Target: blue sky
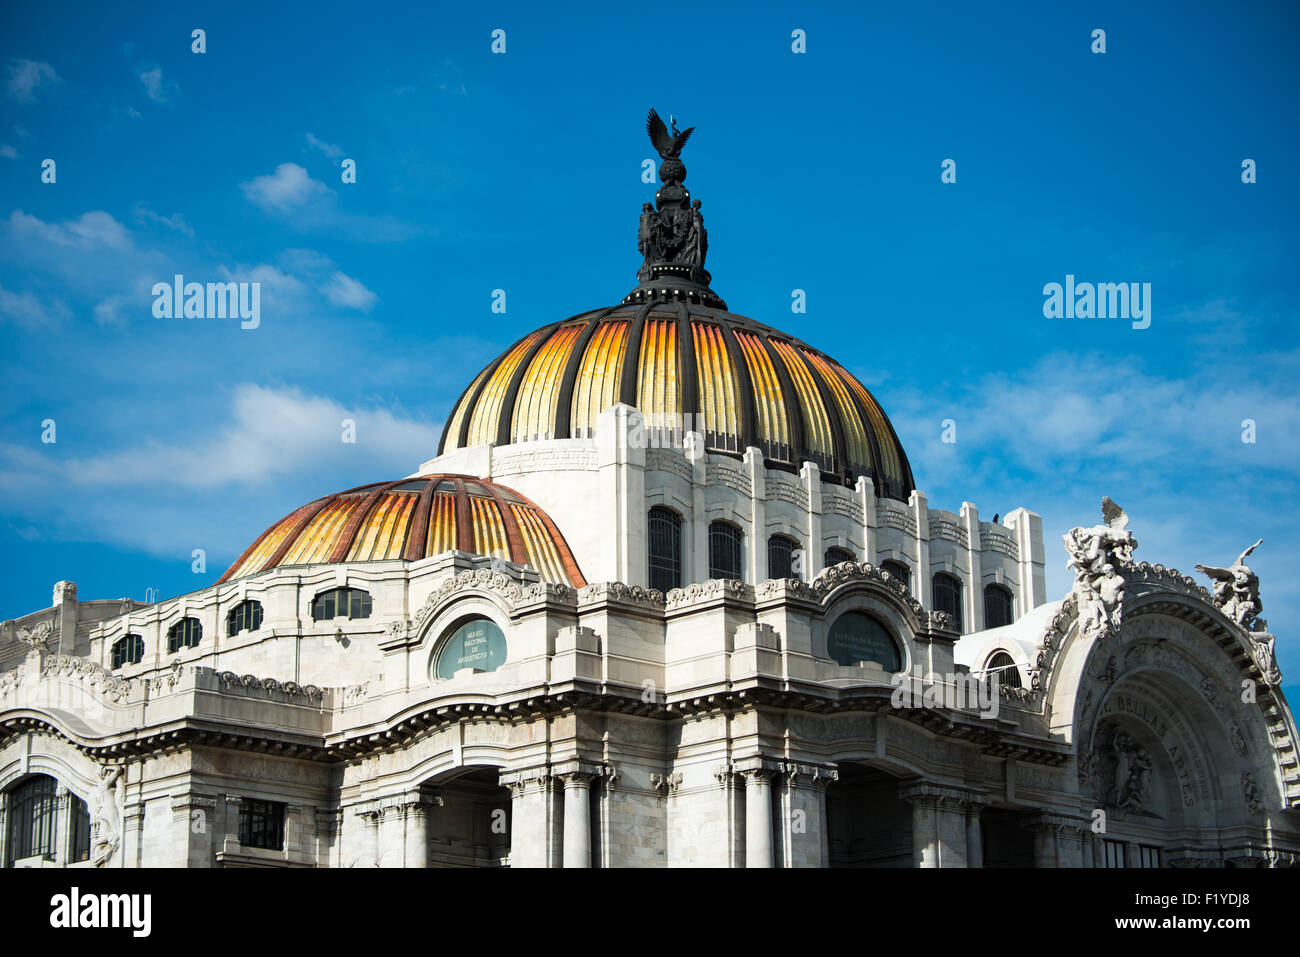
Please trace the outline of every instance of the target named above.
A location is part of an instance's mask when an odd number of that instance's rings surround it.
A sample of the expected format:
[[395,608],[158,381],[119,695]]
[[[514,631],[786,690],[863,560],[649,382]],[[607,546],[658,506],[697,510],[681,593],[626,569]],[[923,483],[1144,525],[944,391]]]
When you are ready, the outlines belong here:
[[[179,594],[210,584],[262,529],[301,503],[330,491],[407,474],[433,455],[445,414],[471,375],[524,332],[618,300],[635,284],[637,214],[654,189],[640,181],[648,106],[698,128],[684,156],[710,232],[709,270],[732,309],[796,334],[836,356],[869,384],[891,416],[932,505],[955,510],[968,499],[988,518],[1023,504],[1044,515],[1052,595],[1068,588],[1061,532],[1096,520],[1103,493],[1130,511],[1143,559],[1191,571],[1195,563],[1225,564],[1261,535],[1254,561],[1284,671],[1300,672],[1300,588],[1291,572],[1300,562],[1300,413],[1294,279],[1298,247],[1296,5],[1287,3],[820,5],[424,5],[405,13],[350,4],[211,5],[8,4],[0,31],[0,563],[6,586],[0,618],[46,607],[55,580],[77,580],[83,598]],[[150,286],[179,272],[196,281],[261,280],[262,326],[245,332],[234,322],[154,319]],[[1043,286],[1070,273],[1082,280],[1152,283],[1152,324],[1043,318]],[[343,417],[358,421],[357,444],[338,441]],[[792,289],[807,291],[808,313],[791,314]],[[1258,183],[1241,183],[1242,159],[1257,161]],[[956,159],[957,183],[940,183],[940,163]],[[494,288],[507,290],[507,314],[490,312]],[[357,183],[340,182],[341,160],[356,160]],[[1090,52],[1092,29],[1106,30],[1107,53]],[[192,29],[206,30],[207,53],[191,53]],[[792,30],[806,30],[807,54],[791,53]],[[206,573],[191,572],[192,549],[206,549]],[[43,159],[57,161],[57,182],[41,183]],[[506,30],[505,55],[489,50],[495,28]],[[1257,442],[1240,441],[1244,418],[1256,420]],[[57,422],[57,443],[41,443],[44,419]],[[947,418],[957,422],[957,443],[939,441]]]

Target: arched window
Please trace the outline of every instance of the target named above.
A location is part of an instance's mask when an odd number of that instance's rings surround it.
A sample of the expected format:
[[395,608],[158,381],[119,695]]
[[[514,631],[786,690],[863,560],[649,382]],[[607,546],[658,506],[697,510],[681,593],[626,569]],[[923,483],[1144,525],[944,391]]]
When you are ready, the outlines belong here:
[[846,548],[838,546],[834,546],[827,548],[824,554],[824,567],[830,567],[847,562],[856,562],[857,558],[854,552]]
[[768,546],[768,578],[775,579],[801,578],[794,568],[796,554],[802,552],[798,541],[788,536],[777,534],[769,537]]
[[963,631],[962,604],[962,581],[955,576],[945,572],[936,572],[932,578],[933,610],[945,612],[952,618],[955,628],[959,633]]
[[227,615],[228,636],[234,636],[243,631],[256,631],[261,627],[263,616],[263,610],[260,602],[253,600],[245,600],[236,605]]
[[462,623],[443,641],[434,665],[432,677],[438,680],[450,680],[457,672],[468,669],[484,672],[496,671],[507,659],[507,643],[501,628],[493,621],[484,617],[478,617]]
[[137,664],[142,661],[144,648],[143,640],[140,634],[128,634],[114,642],[111,651],[112,668],[116,669],[128,664]]
[[880,567],[894,578],[900,580],[911,592],[911,568],[904,562],[890,559],[881,562]]
[[35,857],[54,859],[58,843],[57,822],[57,781],[46,775],[38,775],[30,778],[9,792],[8,813],[8,862],[12,865],[15,861]]
[[339,617],[346,617],[350,619],[362,619],[370,617],[372,608],[372,597],[364,590],[349,588],[336,588],[318,594],[312,602],[311,611],[313,619],[317,621],[333,619]]
[[193,617],[186,617],[173,624],[169,629],[167,635],[169,653],[174,653],[184,648],[192,648],[198,646],[202,637],[202,627],[198,619]]
[[1013,596],[1011,590],[1003,585],[993,583],[985,586],[984,595],[985,627],[990,628],[1002,627],[1011,624],[1013,620]]
[[1022,683],[1019,670],[1015,665],[1014,659],[1007,652],[999,651],[990,657],[985,667],[985,673],[989,676],[996,675],[998,681],[1001,686],[1016,688],[1022,688]]
[[665,593],[681,586],[682,545],[681,518],[674,510],[661,506],[650,508],[648,515],[648,545],[649,587]]
[[840,665],[851,665],[866,661],[877,662],[886,672],[893,673],[901,671],[903,667],[901,652],[889,629],[877,619],[862,612],[850,611],[835,620],[828,632],[828,655]]
[[711,523],[709,527],[709,578],[714,579],[742,579],[742,548],[743,534],[737,526],[725,521],[718,520]]

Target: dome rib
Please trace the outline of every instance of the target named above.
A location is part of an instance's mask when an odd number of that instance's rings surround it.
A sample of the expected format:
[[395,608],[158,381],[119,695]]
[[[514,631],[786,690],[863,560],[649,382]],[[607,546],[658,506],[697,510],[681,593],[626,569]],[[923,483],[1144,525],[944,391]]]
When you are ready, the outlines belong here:
[[[499,555],[531,568],[550,581],[559,573],[577,588],[586,582],[561,532],[543,509],[511,488],[469,476],[438,474],[361,486],[321,498],[295,510],[262,533],[218,580],[218,584],[282,567],[288,558],[295,565],[359,564],[388,560],[416,561],[452,549],[485,556]],[[265,562],[258,559],[276,535],[281,537]]]
[[[522,337],[476,377],[454,406],[437,453],[487,442],[503,445],[542,438],[590,438],[598,414],[617,401],[641,409],[651,427],[674,426],[659,417],[703,416],[707,450],[739,458],[749,446],[759,447],[768,467],[796,473],[803,460],[817,463],[825,480],[851,486],[859,476],[870,476],[875,495],[906,501],[914,486],[910,464],[893,428],[873,395],[837,361],[792,336],[708,304],[652,297],[573,316]],[[510,363],[505,382],[502,362]]]
[[585,326],[574,345],[564,369],[556,409],[555,438],[564,439],[572,437],[572,426],[573,414],[572,409],[573,395],[579,370],[591,338],[602,321],[613,312],[616,307],[610,307],[584,320]]
[[620,374],[620,396],[619,401],[630,406],[638,406],[638,391],[641,346],[646,318],[657,303],[652,301],[638,307],[629,329],[625,343],[622,368]]

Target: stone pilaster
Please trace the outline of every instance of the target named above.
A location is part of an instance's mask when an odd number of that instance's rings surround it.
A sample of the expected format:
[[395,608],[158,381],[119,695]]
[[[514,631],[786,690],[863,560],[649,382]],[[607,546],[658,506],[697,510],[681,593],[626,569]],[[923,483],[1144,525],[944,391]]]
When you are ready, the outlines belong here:
[[829,767],[785,762],[781,768],[781,817],[777,823],[781,865],[787,867],[829,867],[829,844],[826,809],[826,787],[838,777],[838,771]]
[[[213,867],[216,848],[214,844],[215,836],[217,800],[215,795],[205,795],[191,792],[172,797],[170,806],[172,811],[172,829],[176,836],[176,848],[184,848],[184,866],[195,868]],[[233,827],[236,840],[238,839],[238,815],[236,810]],[[119,853],[124,852],[125,836]]]
[[109,866],[137,868],[141,866],[143,854],[143,824],[147,806],[142,799],[133,804],[127,804],[123,813],[121,842],[116,860],[110,862]]
[[913,845],[914,867],[968,867],[968,831],[966,817],[966,803],[972,799],[970,792],[961,789],[922,783],[900,789],[899,797],[913,806]]
[[591,854],[591,820],[590,816],[591,798],[591,781],[595,775],[581,771],[572,771],[559,775],[563,785],[563,867],[568,868],[590,868],[592,863]]
[[745,782],[746,829],[745,850],[746,868],[771,868],[773,864],[773,832],[771,787],[773,772],[765,768],[753,768],[741,772]]
[[510,790],[512,798],[511,810],[510,863],[511,868],[541,868],[561,866],[562,835],[558,831],[562,812],[556,806],[556,787],[548,769],[536,769],[501,777],[501,784]]

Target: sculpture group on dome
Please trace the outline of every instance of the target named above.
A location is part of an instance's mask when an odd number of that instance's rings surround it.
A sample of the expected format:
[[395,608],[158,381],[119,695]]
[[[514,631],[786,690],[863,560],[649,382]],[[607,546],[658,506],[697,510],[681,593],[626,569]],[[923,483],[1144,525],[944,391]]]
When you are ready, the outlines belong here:
[[1119,570],[1132,565],[1132,554],[1138,543],[1127,526],[1129,519],[1124,510],[1108,497],[1103,497],[1101,509],[1105,523],[1088,528],[1075,527],[1063,536],[1066,551],[1070,557],[1066,567],[1075,570],[1075,581],[1072,591],[1077,601],[1081,636],[1101,639],[1115,635],[1120,627],[1125,583]]
[[1244,561],[1262,542],[1261,538],[1241,553],[1233,563],[1226,568],[1196,564],[1196,569],[1214,580],[1213,599],[1216,606],[1248,634],[1254,658],[1268,683],[1277,684],[1280,680],[1280,672],[1276,663],[1274,647],[1275,636],[1267,631],[1267,621],[1259,616],[1262,606],[1258,576]]
[[700,210],[702,203],[698,200],[692,201],[689,192],[682,184],[686,176],[686,168],[678,156],[695,127],[679,132],[674,119],[671,134],[655,110],[650,109],[647,120],[647,132],[662,160],[658,173],[663,184],[656,194],[654,205],[643,203],[637,246],[645,258],[638,272],[638,279],[643,283],[665,272],[707,286],[711,278],[703,268],[707,252],[707,235]]

